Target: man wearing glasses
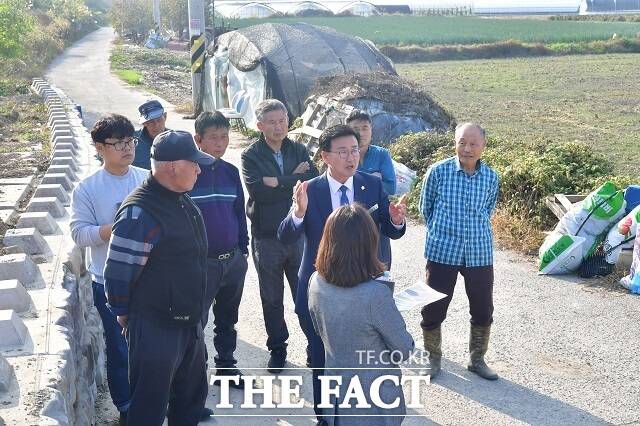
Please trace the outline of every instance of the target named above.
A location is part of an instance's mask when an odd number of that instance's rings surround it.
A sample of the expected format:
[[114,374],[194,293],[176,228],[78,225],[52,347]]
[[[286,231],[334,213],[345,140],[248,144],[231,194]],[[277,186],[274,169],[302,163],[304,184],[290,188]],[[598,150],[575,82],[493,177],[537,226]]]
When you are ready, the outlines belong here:
[[161,103],[157,100],[148,100],[137,108],[140,114],[139,123],[143,125],[142,129],[135,132],[135,137],[138,141],[135,152],[135,158],[133,165],[150,171],[151,165],[150,153],[154,138],[161,133],[167,130],[165,126],[167,115]]
[[[345,204],[359,203],[369,210],[372,217],[382,233],[392,239],[397,239],[404,235],[406,228],[405,218],[406,210],[406,201],[404,196],[397,204],[390,204],[379,177],[357,171],[360,153],[359,144],[359,134],[347,125],[336,125],[324,130],[319,139],[319,147],[322,160],[327,166],[326,173],[307,182],[298,182],[293,191],[293,206],[290,212],[281,223],[278,232],[278,238],[286,244],[297,239],[304,233],[305,239],[302,263],[299,271],[296,301],[296,313],[309,332],[309,342],[311,349],[311,362],[313,369],[313,383],[314,399],[317,405],[320,400],[320,384],[318,378],[324,365],[324,347],[322,341],[313,328],[308,308],[308,285],[310,276],[315,272],[315,261],[326,220],[332,211]],[[319,424],[326,424],[320,409],[316,408]]]
[[98,119],[90,132],[98,154],[103,160],[102,167],[79,183],[72,194],[70,227],[73,240],[80,248],[87,248],[88,269],[92,276],[92,286],[95,305],[101,317],[105,333],[107,364],[107,378],[112,401],[120,413],[121,424],[125,420],[130,401],[128,374],[128,354],[127,345],[115,316],[106,305],[103,274],[113,222],[119,206],[129,193],[146,179],[149,171],[131,166],[134,160],[135,150],[134,127],[126,117],[114,114]]

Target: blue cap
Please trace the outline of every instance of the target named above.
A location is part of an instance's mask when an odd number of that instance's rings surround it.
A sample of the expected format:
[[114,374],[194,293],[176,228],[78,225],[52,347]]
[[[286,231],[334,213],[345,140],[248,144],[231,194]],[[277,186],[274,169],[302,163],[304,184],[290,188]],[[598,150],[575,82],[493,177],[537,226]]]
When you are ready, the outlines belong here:
[[161,103],[157,100],[150,100],[137,107],[140,114],[139,123],[143,124],[148,121],[156,119],[162,116],[165,112],[163,107]]
[[169,161],[186,160],[194,162],[204,166],[212,165],[216,161],[214,157],[199,150],[196,145],[192,135],[188,131],[174,130],[166,130],[155,137],[151,150],[151,158],[157,161]]

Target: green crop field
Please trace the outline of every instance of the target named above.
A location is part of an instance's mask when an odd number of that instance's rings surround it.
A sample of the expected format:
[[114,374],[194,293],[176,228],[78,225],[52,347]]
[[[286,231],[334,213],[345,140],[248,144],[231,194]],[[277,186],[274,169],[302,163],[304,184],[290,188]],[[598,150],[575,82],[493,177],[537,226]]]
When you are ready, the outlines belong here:
[[369,17],[307,17],[225,20],[225,24],[240,28],[267,22],[293,23],[301,22],[332,27],[339,31],[368,39],[377,44],[422,45],[439,45],[489,43],[513,39],[524,42],[561,43],[611,39],[614,33],[621,37],[634,37],[640,33],[640,23],[632,22],[555,21],[543,19],[497,19],[469,17],[413,16],[386,15]]
[[399,74],[415,81],[432,93],[438,101],[452,112],[459,122],[471,120],[486,126],[489,132],[516,142],[536,138],[558,141],[579,141],[608,157],[616,166],[618,172],[638,176],[640,172],[640,78],[640,54],[618,54],[515,59],[451,61],[433,63],[397,64]]

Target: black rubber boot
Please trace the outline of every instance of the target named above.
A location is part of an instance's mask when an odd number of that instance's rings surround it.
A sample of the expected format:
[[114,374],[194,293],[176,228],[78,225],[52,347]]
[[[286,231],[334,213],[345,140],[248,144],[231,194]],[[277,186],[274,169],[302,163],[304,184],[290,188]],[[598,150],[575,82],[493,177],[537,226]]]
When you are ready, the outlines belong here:
[[485,379],[490,380],[498,380],[498,375],[484,362],[484,357],[487,352],[491,326],[483,326],[471,325],[470,338],[469,344],[470,360],[467,366],[467,369]]
[[428,355],[430,368],[420,373],[425,375],[429,374],[431,380],[435,379],[441,371],[441,360],[442,356],[441,343],[441,326],[431,330],[423,330],[424,349],[430,354]]

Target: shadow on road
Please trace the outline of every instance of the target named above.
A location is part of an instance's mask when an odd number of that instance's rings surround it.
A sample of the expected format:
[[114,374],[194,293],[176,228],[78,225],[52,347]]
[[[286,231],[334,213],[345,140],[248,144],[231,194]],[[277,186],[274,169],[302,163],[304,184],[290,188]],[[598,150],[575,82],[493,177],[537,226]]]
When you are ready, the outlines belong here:
[[604,420],[574,406],[502,378],[495,382],[486,381],[467,371],[465,367],[453,362],[443,360],[443,372],[432,384],[441,386],[477,402],[482,405],[528,424],[550,424],[579,425],[608,424]]

